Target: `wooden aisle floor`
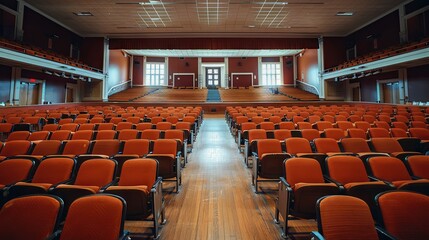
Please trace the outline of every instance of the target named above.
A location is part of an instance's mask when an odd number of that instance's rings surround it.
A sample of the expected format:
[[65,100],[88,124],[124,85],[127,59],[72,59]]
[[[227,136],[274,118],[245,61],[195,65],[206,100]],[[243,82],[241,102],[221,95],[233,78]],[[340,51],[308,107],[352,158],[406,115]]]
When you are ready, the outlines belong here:
[[[261,183],[261,189],[264,193],[256,194],[251,183],[251,172],[244,164],[243,155],[239,153],[237,145],[229,131],[223,115],[206,115],[196,140],[192,153],[188,155],[189,161],[182,173],[182,185],[181,190],[178,194],[170,192],[165,194],[166,212],[167,223],[162,227],[160,239],[181,239],[185,240],[196,239],[283,239],[280,235],[280,226],[273,222],[274,217],[277,183]],[[315,230],[316,225],[314,220],[298,220],[296,225],[292,223],[293,230],[301,232]],[[126,229],[132,232],[142,232],[142,222],[126,222]],[[295,239],[309,239],[309,234],[305,235]],[[143,239],[138,236],[131,239]]]

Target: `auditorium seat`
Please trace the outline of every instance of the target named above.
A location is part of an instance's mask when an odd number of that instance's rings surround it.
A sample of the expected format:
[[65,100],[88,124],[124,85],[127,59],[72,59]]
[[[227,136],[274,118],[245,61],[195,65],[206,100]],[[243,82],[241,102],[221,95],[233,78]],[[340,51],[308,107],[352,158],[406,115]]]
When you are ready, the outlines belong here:
[[301,132],[301,136],[306,139],[310,141],[312,141],[317,138],[320,138],[320,132],[316,129],[303,129],[299,132]]
[[259,194],[258,182],[262,182],[271,181],[277,182],[280,177],[284,177],[283,164],[284,160],[291,157],[291,155],[284,152],[281,144],[280,140],[274,139],[257,139],[257,145],[256,152],[253,152],[252,175],[252,183],[255,187],[255,192]]
[[291,132],[291,130],[287,129],[276,129],[278,130],[274,130],[274,139],[278,139],[277,140],[283,141],[288,138],[292,137]]
[[122,147],[122,152],[113,156],[113,157],[118,163],[118,172],[121,172],[122,166],[125,161],[129,159],[136,158],[144,158],[150,151],[150,140],[146,139],[131,139],[122,142],[123,146]]
[[27,140],[31,133],[28,131],[14,131],[16,132],[11,132],[7,138],[6,141],[23,140]]
[[292,122],[280,122],[278,126],[279,126],[279,129],[285,129],[294,130],[295,128],[295,124]]
[[155,129],[146,129],[141,132],[141,136],[140,137],[141,139],[156,140],[160,138],[161,134],[161,130]]
[[95,128],[99,131],[104,130],[113,130],[115,125],[113,124],[115,123],[100,123],[96,124],[97,128]]
[[5,158],[10,157],[17,155],[26,155],[30,151],[32,146],[32,142],[25,140],[17,140],[13,141],[5,142],[0,152],[0,161],[4,160]]
[[408,126],[407,123],[401,122],[392,122],[392,127],[396,128],[400,128],[406,131],[408,130]]
[[344,130],[337,128],[327,128],[322,132],[321,136],[325,138],[331,138],[337,140],[337,141],[345,137],[345,133]]
[[333,240],[352,239],[379,240],[379,235],[374,223],[374,221],[371,215],[371,212],[366,203],[360,199],[350,196],[333,195],[335,196],[326,196],[319,199],[316,205],[316,209],[318,232],[312,232],[311,236],[313,240],[320,240],[329,239]]
[[96,125],[94,124],[96,123],[82,123],[84,124],[80,124],[79,127],[78,131],[84,131],[89,130],[93,131],[94,130]]
[[69,140],[71,138],[72,132],[73,131],[67,130],[57,130],[52,132],[51,133],[49,139],[50,140],[61,140],[59,141]]
[[282,226],[282,237],[287,238],[289,234],[289,223],[290,215],[298,218],[311,219],[316,219],[316,214],[315,207],[317,200],[321,197],[328,195],[340,194],[340,188],[333,183],[327,183],[323,177],[321,168],[317,160],[309,158],[289,158],[284,162],[285,174],[285,178],[280,178],[278,198],[276,202],[275,219],[275,223],[280,223],[280,215],[283,219],[284,223]]
[[62,213],[63,206],[63,202],[59,197],[48,195],[34,195],[32,196],[28,196],[17,198],[7,202],[0,210],[0,235],[2,239],[30,239],[34,240],[51,239],[55,236],[54,233],[59,226],[60,221],[59,220]]
[[140,132],[138,130],[134,129],[123,129],[118,131],[117,139],[120,140],[136,139],[139,138],[140,134]]
[[388,234],[389,238],[384,239],[401,239],[405,240],[424,239],[429,239],[429,233],[428,229],[429,217],[428,213],[429,211],[429,197],[418,193],[403,191],[390,191],[379,194],[375,199],[378,207],[379,207],[379,212],[380,218],[378,222],[382,229],[381,230]]
[[376,138],[389,138],[391,137],[389,131],[383,128],[369,128],[368,131],[368,135],[371,139]]
[[354,123],[355,127],[359,129],[361,129],[365,132],[367,132],[370,127],[371,129],[371,127],[370,123],[369,123],[365,121],[357,121],[355,122]]
[[370,140],[370,145],[375,152],[387,153],[392,156],[404,160],[406,156],[414,155],[418,155],[422,153],[417,152],[412,152],[404,151],[401,145],[400,144],[396,139],[392,138],[374,138]]
[[161,130],[165,130],[172,129],[172,123],[168,122],[159,122],[155,124],[156,128],[156,129]]
[[118,124],[117,122],[115,129],[116,131],[120,131],[126,129],[133,129],[134,127],[133,123],[129,122],[119,122]]
[[416,178],[420,178],[429,179],[429,156],[417,155],[413,155],[415,156],[409,156],[407,157],[405,162],[411,176],[415,177]]
[[387,130],[388,130],[392,127],[389,125],[390,124],[384,121],[375,121],[374,124],[375,127],[379,128],[383,128]]
[[337,121],[335,124],[337,128],[338,128],[344,131],[345,133],[348,129],[352,128],[356,128],[355,127],[353,124],[353,123],[346,121]]
[[59,125],[57,124],[47,124],[43,126],[42,130],[44,131],[48,131],[52,132],[57,130],[59,127]]
[[263,129],[252,129],[248,130],[248,138],[243,140],[245,140],[244,154],[244,158],[245,164],[249,167],[250,167],[249,162],[249,158],[252,154],[252,150],[253,152],[256,148],[256,141],[260,139],[267,139],[267,134],[265,130]]
[[359,128],[349,128],[348,130],[347,128],[347,133],[348,137],[353,138],[358,138],[367,139],[367,135],[365,131]]
[[142,122],[144,123],[138,123],[136,126],[136,130],[142,131],[148,129],[152,129],[153,125],[152,127],[152,123],[146,122]]
[[147,219],[153,222],[153,226],[152,231],[155,238],[159,237],[159,228],[161,224],[165,224],[164,206],[162,188],[162,178],[158,177],[158,161],[150,158],[134,158],[124,162],[117,185],[108,187],[104,192],[120,196],[127,202],[126,220],[143,220]]
[[313,140],[313,144],[315,149],[317,153],[322,153],[328,155],[326,156],[343,155],[353,155],[353,153],[349,152],[342,152],[336,140],[332,138],[317,138]]
[[414,191],[429,195],[429,179],[423,179],[413,180],[407,170],[405,165],[400,159],[393,157],[372,157],[367,160],[369,166],[370,174],[375,178],[382,181],[386,181],[394,185],[397,189]]
[[29,159],[8,159],[0,162],[0,205],[4,204],[5,196],[7,192],[8,188],[14,184],[21,181],[27,181],[31,179],[35,166],[34,161]]
[[35,132],[32,132],[30,136],[29,136],[27,140],[30,141],[36,141],[47,140],[49,138],[50,134],[50,132],[48,131],[39,131]]
[[303,158],[313,158],[317,160],[320,164],[321,167],[324,166],[324,161],[326,157],[326,154],[317,153],[313,153],[310,143],[307,139],[303,138],[293,137],[285,140],[285,144],[286,150],[287,153],[292,155],[293,156]]
[[62,240],[88,239],[101,240],[123,240],[128,239],[128,232],[124,230],[124,224],[127,206],[125,200],[122,198],[114,195],[100,194],[90,195],[78,199],[71,205],[68,213],[59,239]]

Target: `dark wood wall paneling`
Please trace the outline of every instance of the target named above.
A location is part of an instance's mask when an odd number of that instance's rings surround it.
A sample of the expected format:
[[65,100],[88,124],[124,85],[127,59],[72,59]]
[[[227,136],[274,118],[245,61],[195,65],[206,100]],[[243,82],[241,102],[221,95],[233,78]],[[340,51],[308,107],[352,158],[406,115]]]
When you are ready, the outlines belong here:
[[92,67],[99,69],[103,69],[104,61],[104,38],[100,37],[95,37],[91,38],[84,38],[82,42],[82,44],[80,48],[80,60],[86,64],[87,64]]
[[[257,85],[259,84],[258,73],[258,58],[256,57],[243,58],[237,57],[232,57],[228,58],[228,68],[229,72],[228,75],[231,79],[231,73],[253,73],[253,76],[256,76],[256,80],[255,78],[251,81],[253,81],[253,85]],[[228,85],[230,88],[231,84],[231,81],[228,81]],[[235,86],[240,86],[236,83],[234,83]]]
[[314,48],[318,48],[318,42],[317,38],[268,38],[264,39],[256,38],[257,39],[249,38],[191,38],[193,39],[185,38],[155,38],[135,39],[111,38],[109,44],[110,49],[214,49],[212,50],[219,49],[291,49]]
[[407,19],[408,40],[409,42],[418,41],[424,38],[429,37],[429,10],[426,10],[426,11],[417,15]]
[[408,93],[409,101],[429,102],[429,96],[428,92],[429,86],[429,64],[425,65],[424,65],[407,69],[408,87]]
[[2,0],[0,4],[5,6],[11,9],[12,10],[16,11],[18,10],[17,7],[18,9],[18,4],[17,0]]
[[133,59],[133,85],[143,85],[144,81],[143,71],[144,67],[144,57],[142,56],[134,56]]
[[283,83],[286,84],[294,84],[294,74],[293,57],[291,56],[287,56],[283,57]]
[[376,102],[377,100],[377,80],[379,80],[398,79],[399,75],[398,76],[398,71],[394,71],[390,72],[382,73],[379,74],[361,78],[361,79],[352,80],[350,81],[351,83],[360,82],[361,96],[361,101],[370,102]]
[[345,38],[343,37],[324,37],[323,39],[324,61],[324,69],[328,69],[337,66],[342,63],[346,61],[346,51]]
[[68,83],[72,83],[76,84],[77,82],[76,80],[68,79],[63,78],[52,75],[49,75],[39,72],[23,69],[21,73],[21,77],[24,78],[42,80],[46,80],[45,97],[45,101],[47,102],[58,103],[64,103],[65,101],[66,84]]
[[399,12],[400,11],[396,10],[380,19],[360,29],[346,37],[346,48],[352,48],[356,43],[356,48],[357,56],[362,56],[370,53],[377,50],[385,49],[392,46],[399,45],[400,41],[399,35],[400,31],[399,26]]
[[0,102],[8,102],[10,98],[10,87],[11,83],[12,67],[7,66],[3,65],[0,65]]
[[24,21],[23,23],[24,37],[23,41],[28,44],[44,49],[49,49],[48,43],[48,39],[52,37],[52,48],[51,50],[62,55],[66,56],[70,56],[70,45],[72,44],[77,46],[81,46],[83,39],[79,36],[36,12],[29,8],[25,6],[24,13]]
[[15,20],[16,22],[15,15],[14,15],[2,9],[0,9],[0,37],[5,38],[10,40],[14,40],[15,34],[14,36],[15,30]]
[[[168,59],[168,85],[171,86],[173,85],[173,73],[194,73],[196,79],[197,77],[198,79],[198,58],[184,57],[186,58],[170,57]],[[186,81],[186,83],[181,84],[180,82],[178,86],[185,87],[191,87],[193,86],[191,81]],[[189,79],[189,77],[184,77],[184,79]],[[198,85],[198,83],[195,83],[196,88]]]

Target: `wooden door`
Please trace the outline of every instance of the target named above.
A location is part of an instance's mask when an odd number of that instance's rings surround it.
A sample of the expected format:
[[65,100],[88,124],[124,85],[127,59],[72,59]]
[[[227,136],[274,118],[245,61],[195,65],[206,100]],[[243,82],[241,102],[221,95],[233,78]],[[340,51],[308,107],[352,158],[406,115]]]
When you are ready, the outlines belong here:
[[220,87],[220,83],[221,77],[220,79],[221,74],[221,70],[220,67],[207,67],[206,70],[206,84],[207,88],[216,88]]
[[67,87],[66,95],[67,97],[66,96],[66,101],[67,103],[72,102],[74,102],[74,89],[69,87]]
[[353,96],[352,94],[353,99],[351,100],[356,101],[360,101],[361,97],[360,99],[360,87],[354,87],[352,90],[352,92]]

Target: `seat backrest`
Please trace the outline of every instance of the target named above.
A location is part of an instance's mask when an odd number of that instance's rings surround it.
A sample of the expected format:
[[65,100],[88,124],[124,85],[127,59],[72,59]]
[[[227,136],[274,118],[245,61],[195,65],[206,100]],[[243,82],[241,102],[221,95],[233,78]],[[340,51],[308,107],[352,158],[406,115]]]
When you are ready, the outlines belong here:
[[387,157],[381,156],[379,157],[372,157],[367,160],[371,170],[372,175],[382,180],[389,181],[389,182],[405,180],[412,180],[405,166],[401,160],[393,157]]
[[313,140],[315,148],[318,153],[324,153],[337,152],[341,152],[341,151],[336,140],[331,138],[317,138]]
[[75,132],[78,128],[79,125],[76,123],[65,123],[67,124],[60,125],[60,130],[71,130],[69,131]]
[[92,140],[93,136],[93,130],[80,130],[82,131],[78,131],[74,133],[73,134],[71,138],[71,140],[77,140],[81,139],[86,140]]
[[176,139],[181,141],[182,143],[184,140],[184,134],[183,130],[179,130],[171,129],[169,130],[165,130],[164,135],[164,139]]
[[27,159],[9,159],[1,162],[0,163],[0,184],[6,186],[14,183],[19,181],[23,181],[29,178],[34,167],[34,161]]
[[286,140],[284,139],[288,138],[292,137],[291,132],[291,130],[287,129],[279,129],[274,131],[274,138],[281,141]]
[[60,240],[91,239],[116,240],[120,238],[123,233],[124,221],[126,210],[126,205],[125,200],[118,196],[103,194],[96,194],[94,195],[86,196],[78,199],[73,202],[70,207],[65,221],[63,230],[60,237]]
[[404,129],[400,128],[391,128],[390,131],[390,135],[391,133],[392,137],[399,138],[407,138],[408,136],[407,132]]
[[403,152],[403,150],[401,146],[397,140],[393,138],[375,138],[370,140],[373,147],[376,152],[386,153]]
[[72,176],[75,165],[75,160],[71,158],[61,157],[55,157],[51,158],[47,158],[42,161],[37,168],[32,180],[33,183],[46,183],[57,184],[61,182],[65,181],[71,178]]
[[314,129],[304,129],[300,131],[302,132],[301,133],[302,137],[310,141],[311,141],[317,138],[320,138],[320,134],[318,130]]
[[30,196],[26,196],[13,199],[7,202],[0,211],[0,235],[2,239],[47,239],[57,228],[62,211],[63,205],[63,201],[58,197],[50,195],[34,195]]
[[257,149],[259,157],[260,157],[264,154],[269,153],[283,153],[280,141],[276,139],[261,139],[257,141]]
[[105,139],[101,140],[96,140],[92,142],[92,148],[90,153],[93,154],[101,154],[109,156],[112,156],[118,153],[119,152],[120,142],[119,140],[115,139]]
[[103,130],[113,130],[114,128],[114,123],[98,123],[97,125],[97,129],[98,131]]
[[150,141],[147,139],[132,139],[124,141],[123,154],[136,154],[140,156],[141,156],[145,155],[149,153],[149,147]]
[[117,166],[116,161],[109,159],[90,159],[83,162],[79,168],[74,184],[76,185],[91,186],[97,186],[102,187],[109,183],[114,179]]
[[153,124],[157,124],[158,122],[162,122],[163,121],[163,117],[158,117],[156,116],[151,118],[151,123]]
[[416,128],[426,128],[429,126],[424,122],[426,121],[411,121],[410,123],[411,127]]
[[393,127],[397,128],[401,128],[405,130],[406,132],[408,129],[408,127],[406,123],[402,122],[392,122]]
[[57,130],[52,132],[49,139],[52,140],[58,140],[63,141],[61,140],[66,140],[70,139],[71,135],[71,131],[69,130]]
[[325,239],[358,239],[379,240],[370,209],[367,204],[362,200],[358,198],[350,196],[333,195],[320,198],[317,202],[316,207],[316,211],[318,226],[318,231],[323,235]]
[[35,146],[32,151],[31,154],[34,155],[42,156],[54,154],[58,154],[61,146],[61,141],[57,140],[43,140],[35,143]]
[[357,121],[355,122],[354,123],[355,127],[363,130],[366,132],[371,126],[370,123],[369,123],[365,121]]
[[427,179],[429,179],[429,156],[417,155],[413,155],[415,156],[409,156],[406,158],[406,162],[409,167],[410,170],[412,175]]
[[57,124],[47,124],[43,126],[42,130],[45,131],[55,131],[57,130],[59,125]]
[[142,122],[144,123],[138,123],[136,126],[136,130],[142,131],[148,129],[152,129],[152,123],[146,122]]
[[263,129],[252,129],[248,131],[248,138],[249,142],[251,142],[258,139],[267,139],[266,131]]
[[328,128],[324,130],[324,137],[329,138],[336,139],[334,140],[339,140],[345,137],[345,134],[344,130],[337,128]]
[[118,133],[117,139],[120,140],[137,139],[139,134],[139,131],[135,129],[121,129],[123,130],[119,130]]
[[309,158],[290,158],[284,161],[285,167],[286,179],[289,184],[293,187],[298,183],[324,183],[324,180],[319,162],[317,160]]
[[274,130],[275,128],[274,123],[272,122],[263,122],[259,123],[260,130],[261,129],[268,130]]
[[32,141],[47,140],[50,134],[50,132],[48,131],[36,131],[38,132],[33,132],[28,138],[27,140]]
[[176,125],[176,129],[185,130],[191,130],[191,123],[187,122],[177,122]]
[[349,128],[351,129],[347,129],[347,135],[351,138],[358,138],[367,139],[366,132],[364,130],[357,128]]
[[411,137],[415,137],[421,140],[429,140],[429,129],[423,128],[411,128],[410,127],[409,132],[411,136]]
[[377,128],[383,128],[387,130],[389,130],[391,128],[389,124],[390,123],[388,123],[384,121],[375,121],[374,123]]
[[22,140],[27,140],[31,133],[28,131],[14,131],[16,132],[11,132],[7,138],[6,142],[7,141]]
[[151,189],[156,180],[158,173],[158,161],[154,159],[146,158],[138,158],[136,159],[130,159],[124,162],[121,172],[120,179],[118,183],[119,186],[133,186],[144,185]]
[[279,124],[279,128],[282,129],[294,130],[295,128],[295,124],[292,122],[280,122]]
[[156,140],[160,138],[161,131],[157,129],[146,129],[141,132],[141,136],[140,137],[141,139]]
[[113,130],[98,130],[96,134],[95,140],[109,139],[113,139],[116,138],[117,134],[117,131]]
[[153,150],[153,154],[171,154],[176,155],[177,151],[177,144],[176,140],[170,139],[158,139],[154,141]]
[[344,138],[340,140],[340,144],[342,145],[344,151],[347,152],[358,153],[371,152],[371,151],[368,144],[365,139],[359,138]]
[[318,121],[320,122],[316,122],[315,125],[317,130],[322,131],[328,128],[332,128],[333,127],[331,122],[327,121]]
[[93,123],[82,123],[84,124],[80,124],[79,127],[78,132],[83,131],[91,130],[92,132],[95,128],[95,124]]
[[368,131],[369,137],[372,138],[389,138],[390,136],[390,134],[388,130],[383,128],[369,128]]
[[257,124],[253,122],[245,122],[241,124],[241,131],[246,131],[251,129],[255,129],[257,128]]
[[132,129],[133,127],[133,123],[131,122],[120,122],[116,124],[116,126],[115,130],[119,131],[121,130],[128,129]]
[[156,129],[161,130],[165,130],[172,129],[172,123],[168,122],[160,122],[156,123]]
[[361,159],[357,157],[351,156],[341,155],[339,156],[331,156],[326,159],[326,164],[328,172],[330,177],[344,185],[345,184],[356,182],[367,182],[369,181],[365,167]]
[[347,131],[347,129],[356,127],[353,125],[354,124],[348,121],[337,121],[336,124],[338,128],[344,130],[342,131]]
[[376,201],[379,207],[379,213],[381,217],[382,224],[385,230],[397,239],[429,239],[428,225],[429,219],[428,215],[429,209],[429,197],[425,195],[413,192],[399,191],[388,191],[380,194],[376,196]]
[[305,153],[312,153],[312,149],[311,148],[310,143],[307,139],[303,138],[297,138],[293,137],[295,138],[289,138],[285,140],[286,150],[286,152],[290,154]]
[[73,155],[86,154],[88,150],[89,145],[89,141],[87,140],[70,140],[63,143],[65,144],[64,147],[62,154],[66,155],[69,154]]
[[396,114],[395,119],[397,122],[402,122],[408,124],[409,122],[409,121],[408,117],[401,115],[397,115]]
[[296,125],[297,125],[297,129],[303,130],[306,129],[312,129],[312,124],[308,122],[297,122]]
[[383,121],[389,123],[391,123],[391,117],[389,115],[382,114],[378,115],[378,117],[379,121]]
[[13,141],[5,142],[3,147],[1,150],[0,155],[8,157],[16,155],[23,155],[27,154],[31,146],[31,142],[26,140],[17,140]]

